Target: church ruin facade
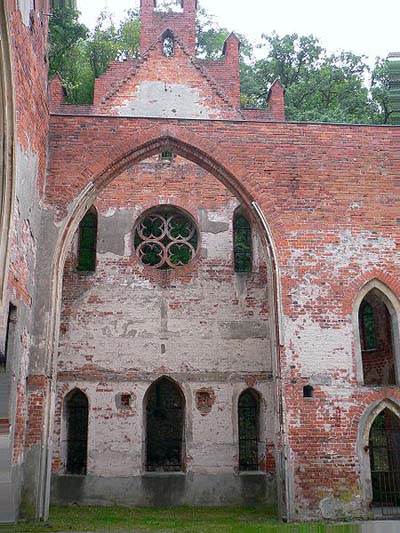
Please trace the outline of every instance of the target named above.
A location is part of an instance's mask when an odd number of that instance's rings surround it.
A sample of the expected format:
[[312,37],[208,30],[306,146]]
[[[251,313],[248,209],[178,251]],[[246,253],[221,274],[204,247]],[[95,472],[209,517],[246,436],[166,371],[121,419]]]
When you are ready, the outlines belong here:
[[8,520],[27,509],[46,520],[50,502],[63,504],[186,505],[277,505],[280,516],[289,520],[355,518],[400,513],[400,322],[400,196],[400,128],[395,127],[285,122],[284,90],[278,80],[272,85],[266,110],[240,108],[239,40],[231,33],[217,62],[195,57],[197,0],[183,0],[167,11],[155,0],[141,0],[141,58],[116,62],[96,81],[92,106],[67,105],[59,78],[47,83],[46,48],[48,3],[6,0],[1,9],[1,113],[0,324],[1,442],[7,473],[0,488],[7,497]]

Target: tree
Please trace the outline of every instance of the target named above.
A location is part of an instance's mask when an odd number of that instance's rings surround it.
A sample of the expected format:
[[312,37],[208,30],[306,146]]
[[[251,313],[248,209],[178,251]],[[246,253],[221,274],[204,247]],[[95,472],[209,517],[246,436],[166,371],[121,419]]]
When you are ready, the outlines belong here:
[[275,33],[263,36],[264,46],[267,51],[265,58],[254,63],[249,68],[245,80],[252,80],[242,85],[244,99],[257,107],[265,106],[269,87],[276,78],[280,79],[286,90],[286,112],[288,120],[303,121],[358,122],[370,122],[376,120],[376,105],[372,102],[370,94],[365,82],[369,70],[364,57],[346,51],[336,54],[328,54],[314,35],[304,36],[293,34],[281,37]]
[[381,122],[385,124],[389,123],[394,112],[390,95],[390,76],[389,63],[387,60],[378,57],[375,62],[375,66],[372,72],[371,81],[371,91],[373,102],[375,106],[376,122]]

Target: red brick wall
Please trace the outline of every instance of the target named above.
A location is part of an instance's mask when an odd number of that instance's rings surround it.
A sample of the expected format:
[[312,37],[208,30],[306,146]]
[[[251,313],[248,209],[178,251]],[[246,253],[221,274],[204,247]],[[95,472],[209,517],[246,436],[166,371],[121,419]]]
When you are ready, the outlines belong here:
[[[267,217],[275,241],[281,273],[285,342],[281,355],[284,418],[295,476],[296,506],[305,513],[318,513],[319,502],[326,497],[337,497],[343,501],[360,493],[360,479],[356,443],[360,416],[370,403],[380,398],[399,396],[395,388],[372,389],[357,385],[352,319],[352,303],[364,283],[376,276],[386,283],[398,279],[400,267],[397,253],[400,234],[398,219],[399,198],[393,194],[400,170],[397,154],[400,136],[400,130],[395,128],[303,124],[251,123],[221,121],[167,121],[108,118],[81,118],[53,116],[51,126],[51,160],[46,192],[47,203],[63,217],[67,206],[92,178],[100,185],[102,168],[111,168],[122,157],[154,138],[169,136],[179,139],[179,149],[196,159],[202,151],[220,163],[214,166],[228,183],[232,172],[251,198],[258,202]],[[315,381],[315,399],[302,399],[303,388],[312,377]],[[400,296],[399,286],[393,283],[393,291]]]

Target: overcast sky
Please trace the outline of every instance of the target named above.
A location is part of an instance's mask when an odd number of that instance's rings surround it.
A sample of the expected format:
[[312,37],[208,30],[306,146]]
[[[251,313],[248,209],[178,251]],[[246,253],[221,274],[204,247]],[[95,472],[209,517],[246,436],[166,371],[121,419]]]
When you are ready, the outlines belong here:
[[[215,16],[220,25],[247,35],[254,42],[259,42],[262,33],[269,33],[276,29],[278,34],[292,33],[307,34],[312,33],[319,38],[322,44],[331,51],[348,50],[369,56],[371,63],[376,56],[385,57],[389,52],[400,51],[399,23],[400,19],[400,0],[335,0],[334,2],[325,0],[237,0],[200,0],[202,7]],[[106,6],[118,17],[122,16],[126,9],[138,6],[139,0],[78,0],[78,7],[82,14],[82,21],[90,27],[94,25],[98,13]]]

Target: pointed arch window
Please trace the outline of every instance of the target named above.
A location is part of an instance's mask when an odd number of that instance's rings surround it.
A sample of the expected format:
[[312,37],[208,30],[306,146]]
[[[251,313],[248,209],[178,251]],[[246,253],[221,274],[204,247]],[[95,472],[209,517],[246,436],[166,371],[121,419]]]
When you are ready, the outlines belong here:
[[238,406],[239,444],[239,471],[259,471],[259,398],[257,393],[250,389],[248,389],[240,395]]
[[382,514],[388,514],[400,506],[400,420],[391,410],[386,408],[377,416],[370,430],[369,445],[369,449],[371,469],[371,475],[373,494],[373,506],[382,508]]
[[87,455],[88,433],[88,401],[86,395],[81,391],[76,389],[67,396],[65,404],[66,414],[67,445],[66,448],[66,473],[78,475],[86,475],[87,471]]
[[152,472],[178,472],[183,470],[184,432],[185,402],[184,397],[178,385],[168,378],[162,378],[151,386],[147,394],[146,407],[146,470]]
[[92,206],[85,215],[79,225],[79,242],[78,263],[77,270],[83,272],[94,272],[96,268],[97,233],[98,225],[97,210]]
[[233,224],[234,252],[234,264],[236,272],[252,272],[252,235],[251,226],[248,218],[241,213],[235,213]]
[[360,339],[361,343],[363,379],[365,385],[396,385],[395,349],[393,327],[393,319],[388,307],[391,304],[380,290],[373,288],[365,296],[360,305],[358,313]]
[[165,57],[173,57],[175,53],[175,39],[174,34],[170,31],[169,30],[164,33],[162,40],[162,52]]

